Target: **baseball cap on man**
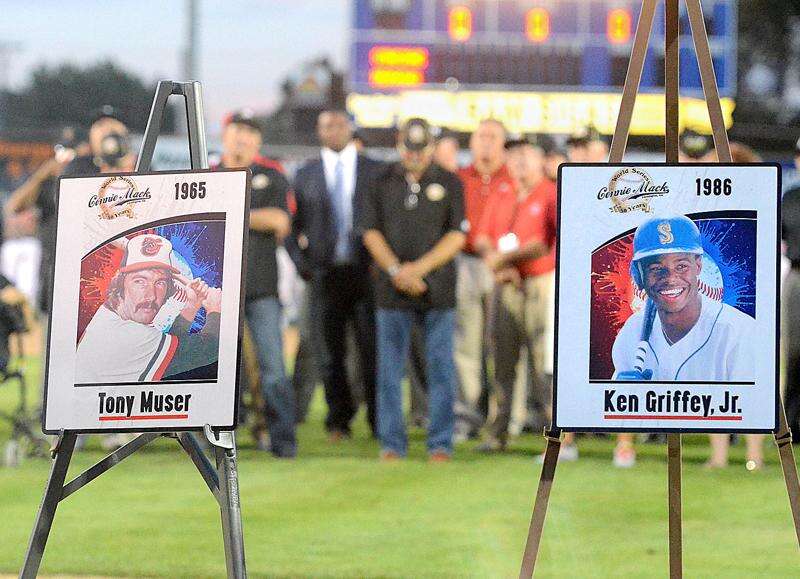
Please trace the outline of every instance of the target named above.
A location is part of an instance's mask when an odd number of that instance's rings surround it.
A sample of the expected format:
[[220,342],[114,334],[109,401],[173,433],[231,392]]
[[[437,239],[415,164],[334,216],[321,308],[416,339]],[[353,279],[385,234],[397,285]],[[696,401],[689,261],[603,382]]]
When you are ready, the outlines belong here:
[[143,234],[129,240],[126,249],[119,271],[123,274],[148,269],[165,269],[176,274],[182,273],[176,266],[171,242],[162,236],[151,234]]
[[245,125],[256,130],[260,133],[262,132],[262,127],[255,114],[251,109],[243,109],[242,110],[236,111],[226,117],[223,123],[224,127],[234,123]]
[[407,150],[412,151],[420,151],[433,144],[434,140],[433,132],[428,122],[421,118],[411,118],[400,128],[400,141]]
[[110,118],[118,121],[124,123],[124,121],[120,112],[117,108],[109,104],[105,104],[94,110],[91,115],[90,119],[89,126],[93,125],[101,119]]
[[633,245],[633,254],[630,266],[631,275],[638,287],[643,288],[643,275],[642,261],[648,258],[671,253],[687,253],[697,255],[704,255],[701,233],[697,225],[689,218],[683,215],[666,215],[652,217],[639,225],[634,234]]
[[506,150],[510,150],[516,147],[523,146],[530,146],[541,149],[545,152],[545,145],[552,143],[544,139],[544,136],[533,133],[528,134],[520,133],[509,133],[504,146]]
[[599,131],[592,125],[586,125],[588,126],[581,127],[568,136],[566,143],[570,146],[585,146],[590,142],[600,140],[601,138]]
[[680,136],[680,150],[688,157],[694,159],[699,159],[708,153],[711,147],[708,137],[698,133],[690,129],[686,129]]

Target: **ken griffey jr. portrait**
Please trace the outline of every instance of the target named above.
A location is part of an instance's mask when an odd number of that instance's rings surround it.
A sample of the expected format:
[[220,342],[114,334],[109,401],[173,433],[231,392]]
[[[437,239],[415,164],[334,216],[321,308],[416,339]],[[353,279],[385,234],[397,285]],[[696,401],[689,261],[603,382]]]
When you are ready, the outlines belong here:
[[612,350],[615,380],[629,380],[751,382],[754,378],[753,360],[746,349],[747,338],[754,335],[755,320],[734,307],[706,296],[699,289],[704,253],[700,230],[692,220],[682,215],[649,218],[635,230],[630,271],[634,282],[647,296],[645,307],[628,318],[615,339]]
[[[201,279],[188,279],[178,267],[179,260],[169,240],[159,235],[145,233],[128,240],[120,266],[109,283],[105,299],[86,327],[77,348],[76,383],[153,382],[215,364],[218,358],[221,300],[221,289],[210,287]],[[201,306],[206,312],[205,323],[199,332],[188,333]]]

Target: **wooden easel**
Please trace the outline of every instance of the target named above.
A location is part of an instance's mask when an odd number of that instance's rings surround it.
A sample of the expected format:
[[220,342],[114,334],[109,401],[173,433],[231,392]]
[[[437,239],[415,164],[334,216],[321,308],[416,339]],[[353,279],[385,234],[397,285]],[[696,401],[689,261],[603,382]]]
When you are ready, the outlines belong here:
[[[659,0],[643,0],[622,96],[620,109],[610,149],[609,164],[622,163],[656,9]],[[700,0],[685,0],[705,98],[711,123],[714,144],[719,162],[732,162],[731,152],[723,117],[712,59]],[[666,163],[677,163],[679,148],[679,0],[665,0],[665,143]],[[545,430],[546,449],[519,577],[523,579],[533,576],[561,443],[561,431],[552,427]],[[668,434],[668,502],[669,524],[669,559],[670,579],[682,578],[681,434]],[[778,402],[779,429],[774,433],[788,494],[797,540],[800,545],[800,485],[783,404],[779,395]]]

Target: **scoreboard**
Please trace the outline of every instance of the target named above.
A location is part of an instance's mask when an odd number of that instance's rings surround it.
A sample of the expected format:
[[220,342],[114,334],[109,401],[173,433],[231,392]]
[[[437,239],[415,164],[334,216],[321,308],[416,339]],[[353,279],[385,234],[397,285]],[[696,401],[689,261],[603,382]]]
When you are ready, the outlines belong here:
[[[570,132],[580,125],[593,124],[604,133],[612,133],[642,0],[354,0],[350,65],[350,96],[348,105],[361,126],[389,127],[409,116],[426,116],[433,123],[457,130],[471,130],[482,115],[504,119],[513,131]],[[730,125],[736,86],[736,0],[703,0],[704,14],[726,120]],[[651,115],[663,106],[664,62],[664,16],[662,3],[658,9],[643,73],[632,134],[657,134],[663,130],[663,111],[660,122]],[[681,85],[683,122],[696,130],[711,130],[702,100],[702,89],[685,8],[681,16]]]

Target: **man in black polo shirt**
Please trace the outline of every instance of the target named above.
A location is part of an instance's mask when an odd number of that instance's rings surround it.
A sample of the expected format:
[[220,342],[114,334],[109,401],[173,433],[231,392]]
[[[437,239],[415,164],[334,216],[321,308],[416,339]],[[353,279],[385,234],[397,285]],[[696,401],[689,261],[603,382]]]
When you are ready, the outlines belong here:
[[428,450],[431,461],[447,461],[452,453],[456,376],[453,355],[453,337],[455,325],[455,294],[456,274],[453,259],[464,245],[467,226],[464,216],[462,185],[456,176],[433,163],[434,140],[428,124],[423,119],[411,119],[400,129],[397,147],[401,160],[379,173],[375,185],[367,196],[361,219],[364,243],[380,270],[376,286],[378,351],[378,432],[382,447],[381,458],[385,460],[398,459],[406,454],[407,440],[403,413],[401,384],[407,359],[412,325],[416,318],[421,323],[426,339],[429,404]]
[[228,168],[250,168],[252,174],[251,187],[249,240],[247,258],[247,278],[245,284],[245,314],[255,347],[259,365],[262,391],[266,408],[266,419],[270,437],[270,450],[277,458],[293,458],[296,453],[294,415],[295,405],[293,391],[285,375],[282,339],[281,306],[278,297],[278,271],[276,253],[277,245],[290,232],[290,221],[287,205],[288,183],[278,163],[259,156],[262,138],[260,125],[251,113],[239,111],[227,119],[222,136],[223,152],[220,166]]

